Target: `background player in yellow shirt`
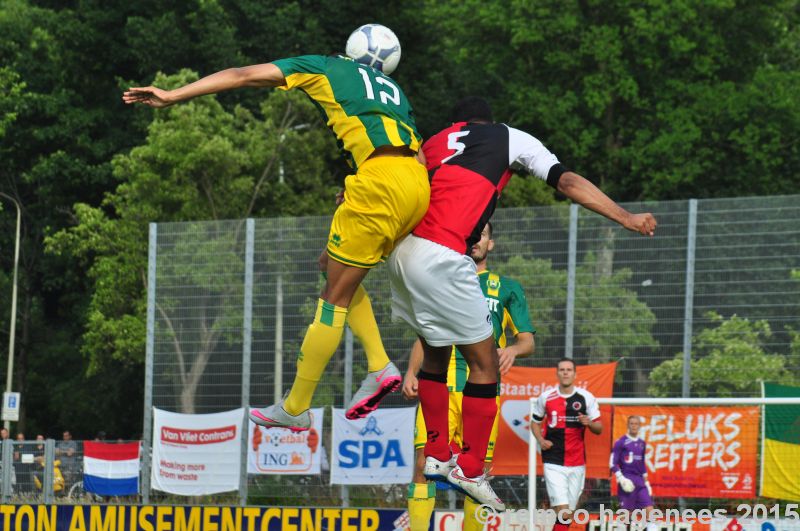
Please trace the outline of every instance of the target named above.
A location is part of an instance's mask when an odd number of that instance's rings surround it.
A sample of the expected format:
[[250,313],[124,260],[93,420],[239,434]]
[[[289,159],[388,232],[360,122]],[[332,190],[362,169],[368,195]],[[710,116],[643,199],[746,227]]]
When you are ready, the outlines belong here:
[[[480,282],[492,319],[494,336],[498,352],[501,376],[507,373],[517,358],[533,354],[535,330],[530,321],[528,305],[522,287],[515,280],[496,274],[488,269],[487,257],[494,247],[492,223],[488,222],[482,231],[480,240],[472,247],[470,255],[475,262]],[[428,481],[424,475],[425,457],[423,451],[427,438],[427,434],[422,411],[418,407],[415,431],[415,467],[413,483],[409,485],[408,508],[412,531],[428,530],[435,503],[436,486],[435,481]],[[447,377],[449,401],[448,439],[454,447],[454,452],[458,453],[462,440],[462,391],[467,380],[468,366],[460,352],[453,346]],[[423,353],[421,342],[417,340],[413,345],[403,385],[403,395],[410,399],[418,396],[418,382],[416,376],[422,365]],[[474,516],[480,504],[467,495],[464,504],[464,531],[483,530],[483,524]],[[498,417],[495,418],[485,460],[485,469],[489,469],[498,432]],[[508,345],[505,332],[508,328],[516,339],[513,345]]]
[[375,67],[360,63],[346,56],[309,55],[221,71],[174,90],[164,90],[151,86],[128,89],[123,96],[125,103],[164,107],[199,96],[245,87],[276,87],[284,90],[299,89],[315,102],[335,135],[355,173],[345,178],[345,195],[332,220],[324,265],[327,281],[319,299],[314,319],[307,331],[298,356],[296,377],[289,393],[281,402],[265,408],[251,410],[250,417],[258,425],[286,427],[296,431],[304,431],[310,428],[309,410],[315,389],[328,362],[340,343],[346,321],[365,347],[368,360],[368,375],[347,411],[348,418],[361,418],[376,408],[381,398],[401,385],[401,375],[384,350],[368,296],[360,284],[370,270],[392,251],[396,242],[412,230],[427,210],[430,192],[427,170],[416,158],[421,142],[409,101],[382,63],[370,61]]

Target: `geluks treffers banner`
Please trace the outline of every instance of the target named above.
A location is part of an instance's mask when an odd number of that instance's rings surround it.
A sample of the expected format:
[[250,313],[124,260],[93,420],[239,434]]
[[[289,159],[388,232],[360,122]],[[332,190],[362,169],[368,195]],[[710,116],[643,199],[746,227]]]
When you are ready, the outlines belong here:
[[760,422],[759,407],[690,406],[617,406],[614,411],[614,439],[618,439],[627,432],[627,421],[630,416],[639,416],[642,422],[639,434],[647,443],[645,459],[649,481],[656,497],[751,498],[755,496],[758,433]]

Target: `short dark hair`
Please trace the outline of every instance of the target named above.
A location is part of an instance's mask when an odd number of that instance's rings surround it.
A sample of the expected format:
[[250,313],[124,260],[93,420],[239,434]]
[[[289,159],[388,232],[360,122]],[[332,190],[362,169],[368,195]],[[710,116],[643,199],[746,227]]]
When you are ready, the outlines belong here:
[[492,223],[489,221],[487,221],[486,226],[488,227],[488,231],[489,239],[492,239],[494,231]]
[[563,358],[559,359],[556,365],[557,369],[562,362],[568,362],[572,364],[574,370],[577,370],[577,366],[575,362],[572,358],[566,357],[561,357]]
[[475,96],[469,96],[458,101],[453,108],[450,120],[454,123],[461,122],[479,121],[494,122],[491,108],[488,102],[483,98]]

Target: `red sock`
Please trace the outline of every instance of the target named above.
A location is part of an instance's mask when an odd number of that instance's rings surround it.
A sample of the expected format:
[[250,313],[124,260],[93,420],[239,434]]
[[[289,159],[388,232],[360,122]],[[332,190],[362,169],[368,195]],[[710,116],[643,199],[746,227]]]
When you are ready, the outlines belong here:
[[462,452],[458,462],[467,477],[475,477],[484,473],[483,466],[492,429],[497,412],[496,396],[497,384],[473,384],[468,381],[465,387],[462,401],[463,421],[463,437]]
[[461,447],[454,441],[456,440],[452,440],[449,445],[451,450],[452,454],[460,454],[461,452]]
[[418,375],[418,393],[427,432],[427,440],[424,450],[425,456],[431,456],[441,461],[447,461],[450,457],[448,420],[449,410],[449,395],[446,383],[446,374],[439,375],[427,373],[421,371]]

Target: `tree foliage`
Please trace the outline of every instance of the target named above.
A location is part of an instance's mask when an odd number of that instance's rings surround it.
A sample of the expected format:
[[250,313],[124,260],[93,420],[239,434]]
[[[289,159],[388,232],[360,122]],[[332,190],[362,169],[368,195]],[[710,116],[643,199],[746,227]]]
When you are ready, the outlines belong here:
[[[300,95],[270,93],[262,104],[260,120],[241,106],[227,112],[214,98],[204,98],[156,113],[145,144],[113,159],[114,174],[120,183],[114,192],[108,194],[99,208],[83,204],[75,205],[76,224],[53,235],[46,242],[53,253],[69,255],[85,264],[94,287],[89,306],[82,350],[89,362],[89,375],[105,368],[113,361],[139,365],[143,362],[145,334],[145,297],[147,282],[147,234],[149,222],[238,219],[269,214],[295,215],[310,211],[319,212],[331,211],[336,188],[326,171],[326,159],[335,155],[335,146],[318,119],[315,108]],[[224,339],[219,332],[231,314],[204,316],[206,334],[197,341],[188,341],[182,331],[174,327],[168,332],[175,341],[203,345],[197,353],[175,352],[183,362],[175,381],[185,395],[183,409],[191,412],[193,405],[193,392],[217,342]],[[230,246],[240,240],[221,233],[207,245],[184,250],[184,254],[198,253],[198,260],[223,253],[236,257]],[[217,262],[206,263],[212,270],[194,264],[171,273],[187,276],[187,285],[198,284],[190,279],[196,274],[212,279]],[[198,77],[186,70],[177,75],[156,79],[163,86],[183,84]],[[158,310],[168,316],[169,300]],[[212,288],[213,295],[224,297],[227,292]]]
[[[793,192],[800,155],[795,139],[800,117],[797,104],[790,95],[798,92],[796,32],[798,12],[796,3],[777,0],[756,3],[710,2],[646,2],[634,5],[624,1],[574,1],[506,2],[473,0],[455,3],[426,2],[425,17],[442,40],[437,46],[453,66],[427,76],[466,92],[491,95],[499,117],[534,133],[572,166],[591,177],[621,200],[681,198]],[[772,176],[754,183],[748,168],[758,167]]]
[[[734,315],[727,319],[713,311],[706,316],[718,326],[700,331],[693,339],[690,388],[691,396],[707,397],[712,396],[729,397],[739,395],[757,396],[760,392],[760,381],[791,384],[797,380],[787,365],[787,358],[783,355],[766,351],[767,343],[772,334],[770,325],[764,320],[753,321]],[[681,392],[683,368],[683,353],[677,353],[673,359],[665,361],[651,371],[649,394],[656,397],[679,396]]]
[[[253,90],[236,91],[158,112],[124,107],[119,98],[122,87],[154,83],[177,83],[224,68],[300,54],[338,52],[351,30],[377,16],[396,31],[403,44],[403,60],[395,76],[414,106],[421,131],[428,136],[447,124],[454,100],[471,93],[490,97],[497,118],[540,137],[566,164],[596,181],[617,200],[647,200],[794,193],[800,158],[796,132],[800,129],[800,56],[797,0],[738,3],[723,0],[678,2],[500,1],[381,3],[370,0],[339,2],[227,0],[160,2],[8,0],[0,4],[0,190],[18,200],[24,209],[15,383],[25,394],[20,429],[47,431],[70,427],[85,434],[103,412],[82,406],[83,386],[123,388],[140,378],[143,347],[146,225],[153,222],[329,213],[329,196],[346,171],[314,111],[299,97]],[[514,179],[501,200],[502,207],[550,204],[557,198],[536,179]],[[0,221],[0,248],[12,248],[14,219],[4,207]],[[10,291],[11,253],[0,253],[0,289]],[[66,402],[77,404],[73,415],[62,414]]]

